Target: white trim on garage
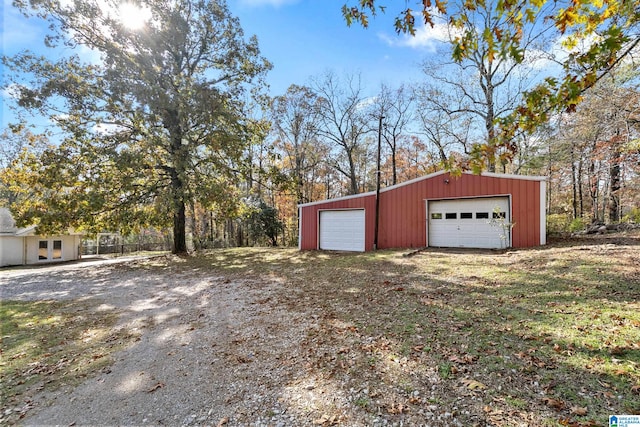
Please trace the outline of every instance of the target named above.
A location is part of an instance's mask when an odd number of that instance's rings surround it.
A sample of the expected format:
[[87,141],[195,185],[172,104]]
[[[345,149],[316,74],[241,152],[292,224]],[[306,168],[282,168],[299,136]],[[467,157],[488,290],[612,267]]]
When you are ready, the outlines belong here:
[[333,209],[331,210],[319,210],[318,215],[318,249],[323,250],[352,251],[359,252],[365,252],[365,209]]
[[546,181],[541,181],[540,184],[540,245],[546,245]]
[[[426,200],[427,216],[427,238],[428,246],[445,247],[491,248],[503,248],[511,246],[511,231],[509,225],[511,221],[511,210],[510,195],[475,198],[465,198],[430,200]],[[493,212],[498,208],[500,213]],[[506,226],[500,226],[501,222]]]
[[298,206],[297,214],[298,212],[298,250],[301,250],[302,246],[302,208]]

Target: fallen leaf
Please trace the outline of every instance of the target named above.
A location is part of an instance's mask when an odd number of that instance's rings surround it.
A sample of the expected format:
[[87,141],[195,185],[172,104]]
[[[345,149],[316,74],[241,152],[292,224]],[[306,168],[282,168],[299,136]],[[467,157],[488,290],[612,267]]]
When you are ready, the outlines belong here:
[[588,411],[587,407],[582,407],[574,406],[572,407],[571,408],[571,413],[577,415],[582,416],[586,415]]
[[398,404],[392,404],[390,408],[389,406],[386,411],[390,414],[401,414],[406,411],[407,407],[400,403]]
[[155,385],[146,391],[149,393],[151,393],[159,389],[164,387],[165,385],[164,383],[159,382]]
[[338,419],[335,415],[331,416],[331,417],[325,414],[322,417],[313,421],[313,424],[318,425],[327,425],[332,426],[330,425],[335,425],[338,423]]
[[473,390],[483,390],[487,388],[487,386],[480,382],[472,379],[463,379],[462,382],[468,389]]
[[564,402],[560,400],[551,398],[543,398],[542,400],[546,405],[558,410],[562,410],[565,406]]
[[229,418],[228,417],[224,417],[217,423],[217,427],[222,427],[228,423],[229,422]]

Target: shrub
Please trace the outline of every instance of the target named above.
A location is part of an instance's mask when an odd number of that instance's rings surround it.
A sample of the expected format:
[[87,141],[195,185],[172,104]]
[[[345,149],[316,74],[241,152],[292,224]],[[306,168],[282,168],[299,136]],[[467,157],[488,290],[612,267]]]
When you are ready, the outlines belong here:
[[633,207],[629,212],[624,215],[621,222],[640,224],[640,207]]
[[560,234],[568,232],[570,229],[570,225],[571,223],[569,214],[548,214],[547,217],[547,232],[550,234]]
[[573,219],[570,223],[568,228],[570,232],[575,232],[583,230],[586,228],[586,224],[584,218],[580,217]]

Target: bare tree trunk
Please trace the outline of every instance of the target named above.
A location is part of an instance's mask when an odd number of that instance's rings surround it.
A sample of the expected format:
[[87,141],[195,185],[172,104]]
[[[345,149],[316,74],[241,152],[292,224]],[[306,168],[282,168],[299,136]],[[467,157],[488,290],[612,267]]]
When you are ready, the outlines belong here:
[[621,169],[620,160],[621,154],[618,146],[616,144],[612,157],[610,169],[610,182],[609,205],[609,222],[616,223],[620,221],[620,212],[619,191],[621,187]]

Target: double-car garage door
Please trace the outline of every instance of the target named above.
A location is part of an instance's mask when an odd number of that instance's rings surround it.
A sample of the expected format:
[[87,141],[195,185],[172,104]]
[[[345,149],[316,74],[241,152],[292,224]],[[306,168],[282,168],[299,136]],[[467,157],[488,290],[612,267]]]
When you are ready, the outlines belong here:
[[510,213],[508,197],[490,197],[484,198],[428,201],[428,238],[429,246],[444,247],[493,248],[502,248],[510,246]]

